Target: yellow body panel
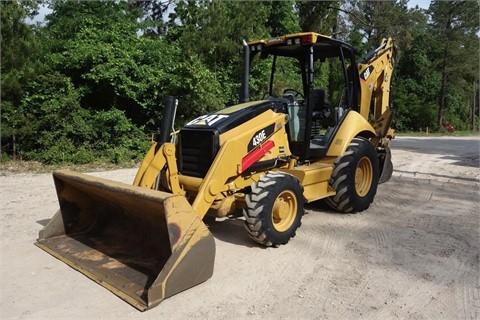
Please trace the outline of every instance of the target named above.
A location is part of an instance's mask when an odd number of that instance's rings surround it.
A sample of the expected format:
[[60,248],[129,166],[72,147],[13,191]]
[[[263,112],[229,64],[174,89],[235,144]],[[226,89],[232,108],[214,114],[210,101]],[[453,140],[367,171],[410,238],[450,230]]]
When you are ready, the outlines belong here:
[[[240,126],[224,133],[220,137],[220,145],[222,146],[225,142],[233,139],[237,140],[241,143],[244,143],[243,149],[245,150],[244,155],[247,155],[246,147],[250,141],[252,135],[258,130],[263,127],[265,127],[272,123],[276,123],[275,133],[273,139],[279,143],[275,145],[276,149],[281,146],[284,148],[284,154],[290,154],[288,138],[285,130],[279,130],[284,128],[287,122],[287,115],[276,113],[271,110],[267,110],[267,111],[246,122]],[[238,105],[241,106],[249,106],[252,104],[258,104],[259,101]],[[233,108],[232,112],[238,110],[237,107],[226,108],[225,110]],[[229,114],[222,109],[221,114]]]
[[247,147],[251,139],[253,134],[261,128],[274,124],[276,129],[273,134],[265,139],[262,144],[268,141],[274,141],[274,147],[270,150],[258,161],[262,161],[290,155],[288,144],[288,138],[285,129],[286,119],[285,115],[276,113],[271,110],[268,110],[258,116],[246,122],[240,126],[225,133],[220,136],[220,149],[206,176],[205,176],[192,205],[195,211],[201,219],[207,212],[212,203],[220,193],[242,188],[246,185],[237,185],[243,181],[248,181],[247,185],[252,184],[252,180],[239,177],[243,170],[242,165],[242,161],[248,153]]
[[371,124],[366,120],[357,112],[352,111],[348,113],[341,126],[335,135],[332,143],[327,153],[327,156],[335,157],[340,156],[344,153],[349,144],[353,138],[359,135],[369,138],[375,136],[375,131]]
[[[155,154],[155,145],[152,146],[143,161],[133,184],[146,188],[154,188],[157,175],[167,163],[169,172],[168,183],[172,193],[182,195],[188,192],[190,199],[194,199],[192,205],[199,218],[203,218],[215,200],[219,200],[226,197],[223,192],[236,191],[252,184],[252,174],[247,179],[240,174],[246,169],[242,167],[242,160],[250,152],[246,149],[253,136],[260,128],[264,128],[273,124],[275,129],[271,135],[266,137],[258,147],[269,141],[273,141],[274,145],[272,149],[268,150],[258,161],[262,161],[290,156],[290,152],[287,135],[285,128],[288,118],[285,114],[275,113],[270,109],[247,121],[240,126],[226,132],[220,136],[220,148],[206,175],[203,179],[178,175],[175,154],[175,146],[170,143],[164,143]],[[228,114],[258,103],[258,101],[241,104],[222,110],[220,114]]]
[[281,171],[288,173],[298,178],[300,183],[304,189],[304,195],[307,202],[310,202],[324,198],[335,194],[335,191],[329,187],[328,183],[329,183],[333,168],[333,164],[328,161],[324,162],[319,161],[309,164],[295,167],[294,169],[281,169]]

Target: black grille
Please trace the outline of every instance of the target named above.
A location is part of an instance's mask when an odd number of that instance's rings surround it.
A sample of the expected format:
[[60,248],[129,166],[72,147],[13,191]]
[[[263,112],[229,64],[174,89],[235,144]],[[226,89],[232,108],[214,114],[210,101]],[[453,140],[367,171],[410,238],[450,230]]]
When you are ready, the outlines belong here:
[[180,134],[179,155],[178,153],[179,163],[179,170],[181,174],[189,176],[204,178],[210,167],[218,151],[218,136],[215,131],[193,130],[183,129]]

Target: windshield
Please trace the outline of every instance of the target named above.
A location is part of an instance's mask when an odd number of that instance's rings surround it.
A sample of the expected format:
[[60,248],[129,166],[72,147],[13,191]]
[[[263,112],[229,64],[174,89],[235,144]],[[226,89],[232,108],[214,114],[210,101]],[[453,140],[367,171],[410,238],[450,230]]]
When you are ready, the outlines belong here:
[[270,59],[272,64],[272,72],[269,93],[269,95],[276,97],[283,96],[285,93],[289,92],[295,95],[297,99],[304,99],[304,81],[302,75],[302,69],[299,61],[290,57],[277,56]]
[[[300,103],[304,102],[308,94],[307,71],[308,65],[291,56],[281,56],[269,54],[268,57],[259,59],[258,54],[252,64],[252,96],[257,99],[264,99],[267,97],[282,97],[286,94],[292,94]],[[346,90],[345,85],[346,81],[342,62],[339,56],[334,57],[318,58],[313,63],[313,69],[312,86],[313,90],[324,90],[332,107],[340,107],[345,108],[347,104]],[[263,72],[259,71],[259,68],[263,68]]]

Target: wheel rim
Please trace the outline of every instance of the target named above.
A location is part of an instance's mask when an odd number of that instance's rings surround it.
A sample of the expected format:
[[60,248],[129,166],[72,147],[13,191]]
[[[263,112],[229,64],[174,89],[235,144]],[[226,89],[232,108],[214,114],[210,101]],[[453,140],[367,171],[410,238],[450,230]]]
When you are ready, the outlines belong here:
[[279,194],[279,195],[275,201],[272,212],[272,220],[274,228],[279,232],[283,232],[289,229],[292,225],[294,221],[297,214],[297,206],[298,208],[297,200],[295,195],[292,191],[286,190]]
[[371,162],[368,157],[364,157],[360,159],[360,160],[357,166],[355,174],[355,187],[357,194],[361,197],[366,196],[370,190],[372,184],[373,178],[373,167]]

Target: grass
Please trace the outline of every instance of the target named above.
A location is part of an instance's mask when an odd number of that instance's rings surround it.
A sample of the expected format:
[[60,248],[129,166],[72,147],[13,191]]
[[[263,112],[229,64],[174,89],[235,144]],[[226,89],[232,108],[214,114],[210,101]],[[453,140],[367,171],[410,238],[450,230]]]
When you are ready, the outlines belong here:
[[421,137],[453,137],[475,136],[480,136],[480,132],[468,131],[456,131],[452,133],[446,132],[448,131],[438,132],[402,132],[396,131],[395,134],[397,136],[411,136],[416,137],[414,136]]
[[136,162],[117,164],[100,162],[78,165],[68,164],[48,165],[35,161],[30,161],[10,160],[0,163],[0,176],[4,176],[8,174],[25,173],[49,173],[61,169],[69,169],[80,172],[85,172],[102,171],[126,168],[135,168],[140,164]]

